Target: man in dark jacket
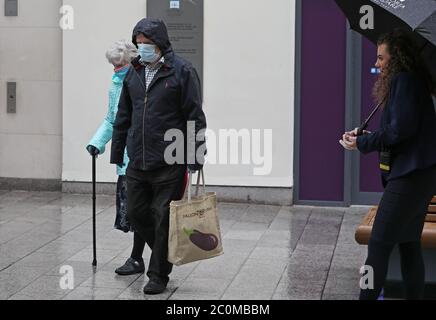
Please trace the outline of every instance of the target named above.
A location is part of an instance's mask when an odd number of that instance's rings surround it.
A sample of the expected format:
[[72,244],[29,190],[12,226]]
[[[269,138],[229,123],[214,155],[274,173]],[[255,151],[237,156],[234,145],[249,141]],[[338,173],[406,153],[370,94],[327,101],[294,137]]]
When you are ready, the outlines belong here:
[[[122,165],[124,149],[126,145],[130,162],[126,173],[127,177],[128,218],[135,232],[132,255],[122,267],[115,271],[121,275],[127,275],[144,272],[145,267],[142,258],[145,241],[152,250],[147,273],[150,280],[144,288],[145,294],[158,294],[165,291],[173,265],[167,261],[168,247],[169,215],[169,205],[171,201],[178,200],[183,196],[185,175],[187,168],[192,172],[202,169],[205,150],[204,131],[206,127],[205,115],[202,110],[202,96],[199,78],[192,64],[174,54],[169,39],[165,24],[159,20],[146,18],[140,21],[133,30],[133,41],[141,55],[132,62],[132,66],[125,78],[112,138],[111,163]],[[184,141],[166,141],[165,134],[170,130],[183,133]],[[176,153],[184,152],[169,159],[169,155],[175,156],[167,151],[177,144]],[[173,159],[183,159],[178,162]]]

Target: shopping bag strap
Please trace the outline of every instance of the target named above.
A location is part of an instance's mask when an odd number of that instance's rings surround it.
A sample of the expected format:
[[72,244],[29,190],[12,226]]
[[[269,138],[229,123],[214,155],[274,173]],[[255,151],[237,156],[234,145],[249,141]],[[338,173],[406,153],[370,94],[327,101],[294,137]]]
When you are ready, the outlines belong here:
[[[200,179],[201,177],[203,184],[202,182],[203,190],[203,195],[207,194],[206,193],[205,182],[204,176],[204,172],[201,168],[201,170],[199,170],[197,176],[197,180],[196,187],[195,196],[198,196],[200,184]],[[192,198],[192,172],[189,172],[188,175],[189,175],[188,190],[188,202],[191,202]]]

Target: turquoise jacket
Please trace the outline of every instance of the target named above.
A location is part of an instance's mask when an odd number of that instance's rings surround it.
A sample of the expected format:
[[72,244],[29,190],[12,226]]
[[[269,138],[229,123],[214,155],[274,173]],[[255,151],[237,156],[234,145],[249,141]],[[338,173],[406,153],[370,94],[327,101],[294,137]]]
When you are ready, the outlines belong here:
[[[90,141],[88,145],[94,146],[100,151],[100,155],[104,153],[106,144],[112,139],[113,127],[116,117],[118,110],[118,106],[121,93],[123,85],[123,82],[129,68],[127,65],[126,67],[122,69],[115,72],[112,78],[112,84],[109,91],[109,101],[108,112],[101,125],[95,134]],[[117,165],[117,175],[125,175],[127,166],[129,161],[127,154],[127,149],[124,152],[124,166],[122,167]]]

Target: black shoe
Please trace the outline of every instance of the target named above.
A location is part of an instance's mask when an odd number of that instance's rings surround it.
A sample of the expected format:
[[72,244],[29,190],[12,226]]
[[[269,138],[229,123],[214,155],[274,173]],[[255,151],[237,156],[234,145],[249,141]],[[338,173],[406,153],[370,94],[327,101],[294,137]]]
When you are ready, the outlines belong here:
[[166,287],[166,285],[164,282],[154,279],[150,279],[148,283],[146,285],[143,290],[144,293],[148,295],[156,295],[161,293],[165,291]]
[[124,276],[137,274],[139,273],[143,273],[145,270],[144,262],[141,258],[141,261],[137,261],[132,258],[129,258],[124,265],[116,269],[115,272],[119,275],[126,275]]

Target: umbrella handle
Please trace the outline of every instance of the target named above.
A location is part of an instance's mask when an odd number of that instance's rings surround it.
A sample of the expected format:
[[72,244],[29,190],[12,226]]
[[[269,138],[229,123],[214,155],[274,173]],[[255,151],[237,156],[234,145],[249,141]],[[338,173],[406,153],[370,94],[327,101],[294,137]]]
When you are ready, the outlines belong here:
[[357,136],[361,136],[363,135],[365,130],[368,128],[369,124],[369,123],[372,119],[376,113],[377,113],[384,101],[383,99],[383,102],[382,102],[376,106],[376,107],[362,125],[358,128],[357,132]]
[[365,130],[367,129],[368,125],[363,125],[357,129],[357,136],[361,136],[363,135]]

